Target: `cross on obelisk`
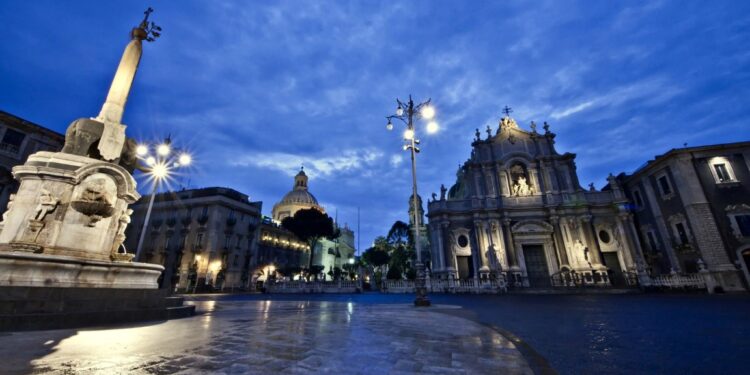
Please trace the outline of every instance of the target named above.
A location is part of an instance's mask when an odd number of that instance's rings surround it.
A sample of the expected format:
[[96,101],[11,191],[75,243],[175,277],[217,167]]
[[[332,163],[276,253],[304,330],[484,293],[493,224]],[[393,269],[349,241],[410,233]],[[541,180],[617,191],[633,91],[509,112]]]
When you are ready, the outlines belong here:
[[503,109],[503,113],[507,116],[505,117],[509,117],[510,113],[514,112],[513,111],[510,107],[506,105]]

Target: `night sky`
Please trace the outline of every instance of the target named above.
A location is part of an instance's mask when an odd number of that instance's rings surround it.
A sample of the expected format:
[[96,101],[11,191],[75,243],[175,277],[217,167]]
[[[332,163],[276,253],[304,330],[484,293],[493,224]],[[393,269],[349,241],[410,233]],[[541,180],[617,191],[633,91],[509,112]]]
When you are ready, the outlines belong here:
[[0,45],[0,109],[63,133],[75,118],[97,116],[132,27],[139,23],[148,5],[156,9],[151,18],[164,29],[161,39],[147,44],[124,117],[128,135],[142,141],[156,141],[171,133],[175,145],[189,148],[195,155],[195,167],[172,183],[170,188],[218,186],[232,187],[263,203],[263,212],[269,216],[273,204],[292,188],[292,177],[303,163],[310,178],[310,189],[327,211],[356,230],[357,207],[361,207],[361,245],[365,249],[377,235],[384,235],[395,220],[406,220],[411,185],[408,154],[401,150],[402,127],[388,133],[385,117],[395,111],[395,98],[433,99],[442,132],[429,136],[419,124],[422,151],[417,159],[420,193],[425,199],[443,183],[450,188],[458,165],[468,159],[475,128],[496,127],[505,104],[513,108],[512,116],[527,130],[530,121],[549,122],[556,135],[558,152],[576,152],[580,182],[603,187],[607,173],[631,172],[652,157],[677,147],[749,140],[750,58],[750,1],[620,1],[536,1],[532,2],[480,1],[240,1],[236,2],[182,1],[4,1],[0,2],[3,36]]

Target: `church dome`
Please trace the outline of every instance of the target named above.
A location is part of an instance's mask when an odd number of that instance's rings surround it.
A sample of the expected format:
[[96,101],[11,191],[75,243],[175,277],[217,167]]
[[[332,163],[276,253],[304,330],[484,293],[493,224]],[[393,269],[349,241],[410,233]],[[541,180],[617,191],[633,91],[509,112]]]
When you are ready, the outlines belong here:
[[309,191],[305,190],[292,190],[283,197],[279,204],[301,204],[318,205],[318,201]]
[[273,219],[277,221],[281,221],[285,218],[294,215],[299,209],[305,209],[314,208],[322,212],[325,212],[316,199],[313,194],[308,191],[308,178],[303,169],[295,176],[295,181],[293,189],[284,196],[279,202],[274,205],[272,213]]

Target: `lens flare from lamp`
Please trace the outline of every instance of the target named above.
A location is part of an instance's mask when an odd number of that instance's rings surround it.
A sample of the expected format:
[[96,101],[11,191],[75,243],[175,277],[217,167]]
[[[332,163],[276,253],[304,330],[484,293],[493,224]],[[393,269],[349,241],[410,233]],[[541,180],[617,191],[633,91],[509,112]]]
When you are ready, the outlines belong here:
[[156,163],[156,159],[152,156],[149,156],[146,160],[146,164],[150,166],[152,166]]
[[154,177],[158,179],[162,179],[166,177],[168,173],[168,169],[166,165],[160,163],[155,165],[152,168],[151,173]]
[[414,136],[414,131],[411,129],[407,129],[404,133],[404,139],[409,140],[411,140]]
[[185,166],[190,165],[192,161],[191,155],[184,153],[180,155],[178,159],[180,165]]
[[423,118],[429,120],[433,118],[435,114],[435,110],[433,106],[427,105],[428,106],[424,106],[421,110],[421,114]]
[[386,129],[390,131],[393,130],[393,125],[391,121],[389,121],[386,126]]
[[404,109],[399,105],[396,111],[396,115],[398,116],[402,116],[404,112]]
[[427,124],[427,132],[431,134],[436,133],[439,129],[437,122],[433,121],[432,121]]
[[144,155],[148,154],[148,146],[141,144],[142,145],[137,145],[136,150],[136,154],[139,156],[146,156]]
[[165,156],[169,155],[170,151],[170,146],[166,144],[160,144],[157,148],[157,153],[161,156]]

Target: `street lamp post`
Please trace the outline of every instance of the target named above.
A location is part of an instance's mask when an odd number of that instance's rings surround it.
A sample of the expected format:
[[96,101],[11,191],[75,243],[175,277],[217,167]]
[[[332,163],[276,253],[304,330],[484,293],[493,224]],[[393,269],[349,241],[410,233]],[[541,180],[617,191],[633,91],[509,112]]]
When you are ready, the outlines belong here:
[[137,157],[145,162],[145,166],[140,169],[153,180],[153,186],[150,197],[143,226],[139,238],[138,244],[136,250],[135,260],[139,261],[142,251],[143,243],[147,232],[155,196],[161,183],[168,178],[172,170],[179,167],[185,167],[191,164],[192,160],[189,154],[182,152],[175,158],[171,148],[171,141],[168,137],[164,142],[154,147],[155,155],[150,155],[150,147],[144,144],[138,145],[136,149]]
[[[415,249],[417,254],[416,265],[415,298],[414,302],[415,306],[430,306],[430,301],[427,294],[424,263],[422,262],[420,232],[420,220],[417,188],[416,165],[416,155],[420,150],[418,146],[420,142],[416,136],[414,122],[415,118],[419,119],[432,120],[435,114],[434,108],[430,104],[430,99],[415,106],[410,95],[409,100],[405,103],[397,99],[398,106],[395,115],[387,116],[388,122],[386,127],[389,131],[393,129],[392,119],[398,119],[405,123],[407,128],[404,133],[404,141],[406,142],[402,148],[406,151],[410,151],[412,176],[413,206],[413,218]],[[438,127],[436,122],[430,121],[427,126],[427,130],[430,134],[436,132]]]

